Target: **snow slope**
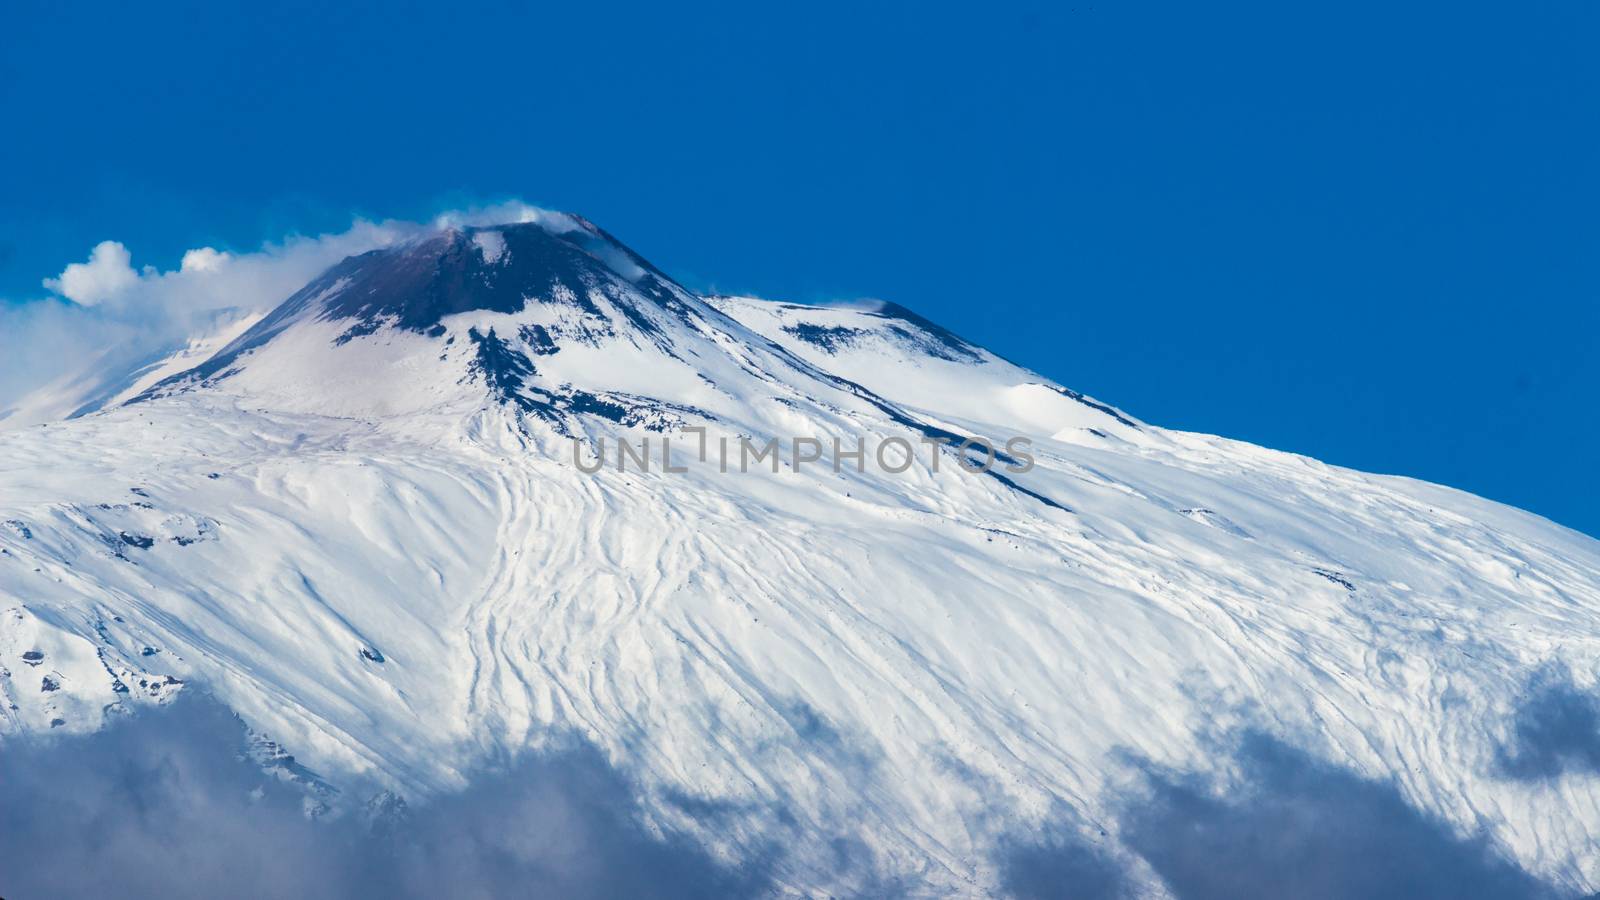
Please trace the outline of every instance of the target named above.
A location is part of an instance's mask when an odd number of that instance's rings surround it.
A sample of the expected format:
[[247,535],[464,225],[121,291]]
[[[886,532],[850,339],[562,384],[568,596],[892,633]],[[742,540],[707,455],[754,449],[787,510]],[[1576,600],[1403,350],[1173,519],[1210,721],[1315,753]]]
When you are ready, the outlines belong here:
[[[576,731],[640,785],[652,826],[688,833],[727,860],[784,848],[774,867],[780,891],[851,894],[891,882],[918,894],[984,895],[1003,888],[1002,844],[1061,820],[1158,897],[1172,889],[1125,838],[1118,810],[1130,784],[1151,767],[1231,777],[1216,736],[1254,728],[1397,791],[1408,804],[1566,891],[1600,891],[1600,774],[1572,769],[1541,781],[1507,776],[1505,762],[1531,678],[1558,670],[1589,691],[1600,646],[1600,543],[1522,512],[1411,479],[1367,475],[1217,437],[1166,431],[1011,364],[896,306],[818,307],[693,294],[578,216],[534,223],[451,230],[344,261],[190,370],[168,374],[122,407],[0,435],[0,727],[5,734],[99,729],[108,717],[203,685],[296,758],[334,810],[386,789],[416,799],[461,787],[484,761]],[[901,437],[918,449],[907,472],[797,464],[787,447],[778,471],[699,460],[686,424],[719,438],[815,437],[825,449]],[[1034,468],[971,473],[925,439],[1030,437]],[[617,471],[616,440],[649,441],[656,465]],[[682,472],[661,470],[662,438]],[[598,445],[607,465],[585,473]]]

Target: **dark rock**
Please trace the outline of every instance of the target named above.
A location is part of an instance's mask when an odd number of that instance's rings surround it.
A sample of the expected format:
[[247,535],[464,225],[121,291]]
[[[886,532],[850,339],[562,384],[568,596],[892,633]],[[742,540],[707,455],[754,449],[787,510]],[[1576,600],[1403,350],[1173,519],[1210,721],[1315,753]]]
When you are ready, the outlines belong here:
[[535,355],[553,355],[560,349],[548,329],[544,326],[536,324],[529,324],[519,329],[518,335],[528,346]]
[[824,326],[811,323],[801,323],[796,325],[784,327],[783,331],[800,340],[818,347],[831,355],[850,346],[863,335],[868,334],[865,330],[841,326]]
[[118,533],[120,540],[126,544],[141,549],[150,549],[155,543],[154,538],[143,535],[133,534],[123,531]]
[[1347,577],[1340,573],[1320,568],[1313,568],[1312,571],[1316,574],[1342,587],[1346,590],[1352,592],[1356,590],[1355,584]]

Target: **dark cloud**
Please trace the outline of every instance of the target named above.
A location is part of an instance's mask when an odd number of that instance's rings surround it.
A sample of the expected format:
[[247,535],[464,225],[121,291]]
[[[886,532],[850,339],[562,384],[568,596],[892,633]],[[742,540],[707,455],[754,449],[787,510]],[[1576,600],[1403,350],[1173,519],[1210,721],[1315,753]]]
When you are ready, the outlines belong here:
[[[1213,776],[1145,766],[1144,788],[1117,805],[1119,848],[1113,849],[1096,838],[1106,836],[1063,805],[1043,830],[1002,840],[996,860],[1006,892],[1017,898],[1123,898],[1139,895],[1137,875],[1125,860],[1141,857],[1179,900],[1235,900],[1241,898],[1412,900],[1419,898],[1552,898],[1562,894],[1510,862],[1483,836],[1461,836],[1450,826],[1413,808],[1393,786],[1331,765],[1276,739],[1253,733],[1219,748],[1219,761],[1231,761],[1241,778],[1226,785]],[[1539,704],[1540,713],[1570,723],[1570,695]]]
[[1600,699],[1576,687],[1566,670],[1549,670],[1531,679],[1526,697],[1516,710],[1512,724],[1513,742],[1501,749],[1498,755],[1499,768],[1504,776],[1519,780],[1550,779],[1567,772],[1600,773]]
[[373,816],[358,814],[315,820],[305,816],[306,791],[280,780],[240,754],[247,741],[241,722],[215,703],[190,699],[168,708],[131,717],[91,736],[11,741],[0,748],[0,896],[62,898],[112,896],[128,898],[291,897],[719,897],[758,894],[768,879],[758,864],[739,871],[720,866],[686,839],[656,836],[638,824],[639,805],[628,781],[586,747],[520,762],[474,779],[470,789],[409,810],[391,799]]
[[[392,797],[337,817],[307,818],[307,803],[318,796],[282,778],[298,770],[281,764],[272,772],[243,754],[248,738],[238,719],[214,702],[192,697],[170,707],[127,718],[94,735],[13,740],[0,747],[0,897],[217,897],[718,897],[759,895],[769,890],[776,850],[735,868],[719,863],[687,839],[641,827],[639,802],[630,781],[583,744],[479,774],[467,790],[409,808]],[[1549,897],[1556,893],[1500,856],[1484,837],[1465,837],[1410,806],[1393,786],[1338,769],[1270,738],[1252,734],[1232,749],[1241,780],[1227,789],[1208,776],[1149,768],[1146,789],[1120,805],[1119,846],[1063,806],[1049,828],[1003,839],[995,859],[1006,891],[1016,897],[1108,900],[1133,896],[1138,878],[1125,862],[1137,854],[1181,900],[1248,897],[1342,898]],[[1568,726],[1581,730],[1593,724],[1565,682],[1550,682],[1520,715],[1519,738],[1564,748]],[[916,885],[879,877],[871,851],[842,837],[835,845],[837,872],[877,896],[916,894]],[[818,717],[797,711],[798,729],[825,748],[848,743]],[[678,811],[697,814],[714,829],[727,811],[684,799]],[[1528,771],[1548,771],[1546,758],[1514,755]],[[1592,759],[1569,748],[1561,760]]]
[[1004,890],[1020,900],[1120,900],[1133,896],[1131,883],[1123,867],[1081,836],[1081,832],[1072,824],[1049,829],[1050,834],[1040,843],[1010,841],[1003,845],[997,859]]
[[1273,739],[1253,734],[1240,744],[1237,760],[1245,781],[1229,793],[1199,776],[1157,771],[1150,773],[1148,794],[1129,804],[1121,821],[1123,841],[1150,864],[1178,897],[1188,900],[1252,897],[1337,898],[1527,898],[1556,896],[1555,892],[1497,854],[1486,838],[1458,836],[1451,827],[1416,810],[1392,787],[1331,766]]

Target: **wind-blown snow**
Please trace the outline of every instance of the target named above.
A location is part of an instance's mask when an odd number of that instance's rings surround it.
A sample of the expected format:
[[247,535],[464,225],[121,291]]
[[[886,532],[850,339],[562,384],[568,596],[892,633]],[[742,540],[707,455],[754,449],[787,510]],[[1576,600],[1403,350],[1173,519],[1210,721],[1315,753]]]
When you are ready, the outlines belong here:
[[[1205,792],[1251,781],[1292,807],[1307,783],[1282,774],[1288,758],[1350,795],[1336,822],[1407,812],[1392,832],[1441,860],[1482,855],[1485,875],[1521,889],[1600,890],[1600,774],[1572,736],[1558,766],[1517,743],[1529,735],[1567,734],[1581,702],[1527,709],[1539,673],[1564,672],[1568,694],[1591,695],[1600,636],[1600,544],[1539,518],[1442,487],[1351,471],[1221,438],[1163,430],[1006,362],[894,307],[840,309],[690,295],[582,220],[566,233],[468,230],[375,257],[240,335],[210,363],[101,414],[0,435],[1,727],[11,734],[97,730],[110,710],[162,702],[191,683],[203,685],[328,785],[374,784],[415,799],[460,789],[481,765],[577,733],[640,788],[646,825],[692,836],[717,860],[783,851],[771,864],[779,889],[850,894],[889,884],[924,894],[1020,891],[1059,870],[1181,895],[1201,877],[1147,813],[1170,801],[1203,826],[1235,809]],[[708,428],[708,436],[908,437],[934,433],[1032,438],[1036,468],[1000,480],[919,459],[905,474],[815,468],[725,473],[674,443],[684,473],[577,470],[572,439],[660,439],[682,423]],[[1267,757],[1218,753],[1219,742],[1247,732],[1295,749]],[[382,290],[415,266],[430,273],[430,307]],[[460,292],[527,297],[526,305],[461,307]],[[1270,805],[1246,821],[1282,830]]]

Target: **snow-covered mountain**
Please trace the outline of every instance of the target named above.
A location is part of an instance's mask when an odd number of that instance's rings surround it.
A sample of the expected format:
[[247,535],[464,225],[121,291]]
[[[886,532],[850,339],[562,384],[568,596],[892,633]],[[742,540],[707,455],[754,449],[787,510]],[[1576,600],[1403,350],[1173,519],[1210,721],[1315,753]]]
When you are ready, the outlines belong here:
[[[1129,799],[1203,781],[1194,803],[1248,794],[1251,768],[1238,736],[1258,735],[1393,801],[1462,847],[1557,893],[1600,889],[1600,734],[1582,726],[1600,649],[1600,543],[1531,515],[1431,484],[1351,471],[1217,437],[1168,431],[1016,366],[895,304],[820,307],[692,293],[583,218],[551,215],[526,224],[451,228],[348,259],[178,366],[147,370],[101,411],[0,435],[0,733],[81,733],[199,686],[284,752],[328,816],[351,815],[374,795],[422,803],[466,786],[486,763],[577,734],[636,785],[648,827],[690,839],[724,862],[764,861],[774,892],[981,895],[1025,888],[1028,853],[1068,843],[1115,867],[1134,893],[1185,896],[1183,877]],[[776,437],[780,458],[741,459]]]

